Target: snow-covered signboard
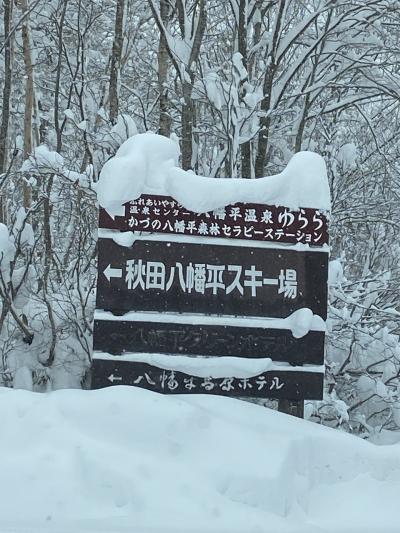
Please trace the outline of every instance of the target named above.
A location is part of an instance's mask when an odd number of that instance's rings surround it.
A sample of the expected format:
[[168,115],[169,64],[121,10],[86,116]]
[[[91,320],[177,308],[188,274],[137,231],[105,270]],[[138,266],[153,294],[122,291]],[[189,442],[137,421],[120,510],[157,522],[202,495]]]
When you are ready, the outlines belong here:
[[[99,223],[97,298],[96,302],[92,388],[121,384],[137,386],[164,393],[198,393],[248,397],[300,399],[320,399],[323,391],[325,321],[327,308],[328,226],[329,200],[325,168],[321,157],[308,153],[295,155],[282,175],[256,180],[218,180],[200,177],[177,168],[173,162],[176,147],[172,141],[155,135],[136,135],[125,143],[103,169],[97,193],[101,205]],[[298,184],[292,175],[297,172]]]

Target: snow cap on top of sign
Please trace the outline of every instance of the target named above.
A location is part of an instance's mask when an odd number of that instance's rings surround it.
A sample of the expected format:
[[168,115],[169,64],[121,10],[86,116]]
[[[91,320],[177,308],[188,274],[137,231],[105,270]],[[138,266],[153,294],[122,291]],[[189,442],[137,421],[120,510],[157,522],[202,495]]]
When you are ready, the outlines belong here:
[[165,190],[165,179],[169,169],[173,168],[178,162],[180,152],[178,144],[172,140],[165,137],[151,133],[133,135],[120,146],[113,158],[106,162],[102,169],[97,187],[97,195],[99,203],[111,214],[119,214],[123,204],[136,199],[146,192],[157,194],[168,194]]
[[326,210],[330,210],[330,194],[325,163],[322,157],[312,152],[299,152],[292,157],[287,166],[280,174],[257,179],[242,179],[238,178],[220,179],[199,176],[189,171],[185,171],[177,167],[180,151],[177,141],[152,133],[134,135],[124,142],[113,157],[103,167],[97,187],[98,202],[111,214],[120,214],[122,205],[139,197],[145,193],[172,196],[188,210],[199,213],[206,212],[239,202],[248,203],[260,203],[272,205],[280,205],[295,209],[302,207]]

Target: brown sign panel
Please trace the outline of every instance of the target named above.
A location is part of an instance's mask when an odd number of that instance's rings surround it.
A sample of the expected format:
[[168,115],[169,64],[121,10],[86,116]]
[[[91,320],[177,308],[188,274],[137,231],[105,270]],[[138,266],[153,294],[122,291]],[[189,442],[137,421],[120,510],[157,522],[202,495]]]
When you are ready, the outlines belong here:
[[175,234],[193,236],[203,236],[227,239],[242,239],[246,240],[295,244],[299,243],[308,244],[312,246],[321,246],[328,243],[327,219],[324,213],[315,209],[302,208],[296,211],[283,206],[270,206],[262,204],[247,204],[239,203],[227,206],[212,212],[199,214],[187,210],[171,197],[150,195],[143,195],[139,198],[125,205],[125,215],[111,218],[104,209],[100,209],[99,227],[127,231]]
[[328,257],[327,252],[305,251],[298,252],[290,249],[256,248],[161,241],[136,240],[132,247],[122,247],[110,239],[99,239],[98,245],[99,249],[97,295],[96,307],[119,314],[131,311],[146,311],[286,318],[295,311],[304,308],[309,308],[325,320],[327,309],[327,279]]
[[232,356],[246,358],[269,358],[275,361],[284,361],[296,366],[307,364],[323,365],[324,359],[324,332],[311,331],[303,337],[298,339],[294,338],[291,331],[279,329],[269,329],[220,325],[209,325],[113,320],[95,320],[94,327],[94,350],[100,352],[107,352],[114,355],[122,354],[126,352],[137,353],[159,353],[175,355],[212,356]]
[[323,373],[300,371],[269,371],[252,378],[202,378],[176,371],[166,370],[141,362],[136,362],[94,358],[92,369],[92,389],[97,389],[115,385],[131,385],[141,387],[156,392],[167,394],[209,394],[236,397],[269,398],[283,398],[295,400],[304,399],[323,399]]
[[[146,321],[142,313],[140,320],[131,320],[132,316],[111,320],[99,319],[95,320],[94,339],[95,356],[92,369],[92,389],[118,384],[137,386],[165,394],[212,394],[241,397],[300,399],[322,399],[324,374],[310,370],[290,369],[292,365],[298,367],[309,364],[323,365],[324,332],[312,331],[300,339],[294,338],[290,329],[269,329],[267,320],[264,327],[236,326],[234,320],[223,319],[226,325],[209,324],[188,323],[164,321],[163,313],[193,315],[218,315],[246,317],[286,318],[299,309],[308,308],[321,318],[326,319],[328,254],[324,251],[296,250],[292,248],[253,246],[242,241],[282,244],[306,244],[313,248],[328,244],[327,218],[324,213],[315,209],[292,210],[286,207],[236,203],[209,213],[196,214],[187,210],[171,197],[144,195],[124,206],[124,215],[113,218],[104,210],[100,209],[99,227],[117,231],[132,231],[137,238],[131,247],[120,246],[110,238],[101,238],[98,243],[99,253],[96,307],[120,315],[130,312],[151,312],[152,320]],[[178,355],[219,357],[230,356],[253,359],[267,358],[289,364],[276,371],[269,371],[251,378],[203,378],[127,359],[106,357],[110,354],[145,353],[163,353],[172,356]],[[147,234],[159,234],[152,238]]]

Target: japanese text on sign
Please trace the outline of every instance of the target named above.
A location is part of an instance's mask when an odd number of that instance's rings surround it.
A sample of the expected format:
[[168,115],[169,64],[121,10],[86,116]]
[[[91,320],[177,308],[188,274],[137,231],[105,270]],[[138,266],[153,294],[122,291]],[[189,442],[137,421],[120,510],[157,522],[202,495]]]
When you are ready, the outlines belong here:
[[328,243],[327,222],[326,215],[318,210],[303,208],[296,210],[292,210],[286,207],[268,206],[260,204],[238,204],[226,206],[211,212],[198,214],[187,210],[172,198],[162,196],[144,195],[126,205],[124,220],[111,221],[106,219],[101,213],[100,220],[102,227],[111,227],[115,229],[188,235],[263,241],[293,243],[302,243],[317,246],[321,246]]
[[[99,309],[126,311],[157,311],[174,312],[260,316],[284,318],[302,307],[307,307],[324,319],[326,312],[326,284],[318,282],[325,279],[327,268],[327,253],[320,251],[310,251],[284,250],[259,247],[252,249],[247,247],[221,246],[217,244],[183,243],[137,239],[131,247],[121,247],[108,238],[101,238],[99,242],[99,275],[96,304]],[[139,297],[132,298],[132,293]]]
[[[236,206],[215,210],[211,214],[207,213],[199,215],[186,211],[174,201],[149,199],[145,200],[141,198],[129,206],[129,215],[128,224],[130,229],[153,232],[159,231],[171,233],[218,237],[228,237],[265,240],[280,240],[285,237],[294,239],[298,242],[318,243],[323,237],[322,230],[324,223],[319,211],[315,212],[312,219],[313,232],[304,233],[305,229],[311,224],[304,209],[297,212],[292,212],[286,208],[277,214],[275,221],[273,211],[267,208],[261,209]],[[274,227],[274,222],[280,227]]]
[[294,371],[269,371],[250,377],[202,377],[185,373],[179,370],[167,370],[141,362],[106,359],[99,358],[95,355],[93,362],[95,370],[91,386],[96,389],[111,385],[131,385],[166,394],[212,394],[226,396],[271,398],[275,397],[302,398],[322,398],[323,386],[323,376],[322,372]]
[[[164,291],[170,291],[176,277],[179,282],[179,286],[183,292],[191,293],[192,291],[203,294],[208,290],[215,295],[221,290],[228,294],[236,291],[243,295],[246,290],[253,297],[257,297],[257,289],[263,286],[275,286],[279,294],[286,298],[294,299],[297,295],[297,274],[295,269],[281,269],[277,278],[271,278],[263,277],[263,272],[252,265],[246,270],[240,265],[221,265],[198,263],[183,265],[179,262],[170,267],[159,261],[147,261],[132,259],[126,261],[126,272],[125,279],[128,289],[133,290],[139,287],[143,290],[152,289],[158,289]],[[234,273],[233,281],[227,283],[224,279],[224,272]]]
[[[193,376],[183,378],[183,385],[186,390],[191,391],[195,389],[203,389],[207,391],[212,391],[215,387],[227,392],[237,389],[245,391],[254,387],[259,391],[267,388],[270,390],[281,390],[286,384],[276,376],[270,379],[263,375],[252,378],[233,378],[231,377],[216,379],[210,377],[204,378],[200,378]],[[161,389],[168,389],[170,392],[176,390],[180,385],[177,374],[173,371],[163,371],[160,377],[160,383]],[[151,385],[157,385],[151,378],[148,373],[144,373],[144,375],[140,375],[135,379],[134,384],[139,385],[144,380]]]

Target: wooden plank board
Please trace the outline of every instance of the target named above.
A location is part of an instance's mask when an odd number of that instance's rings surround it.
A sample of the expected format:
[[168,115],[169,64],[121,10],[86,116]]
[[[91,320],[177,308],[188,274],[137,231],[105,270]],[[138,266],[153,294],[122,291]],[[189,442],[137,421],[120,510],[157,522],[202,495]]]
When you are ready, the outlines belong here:
[[275,206],[260,204],[247,204],[239,203],[227,206],[212,212],[198,214],[189,211],[171,197],[152,195],[142,195],[141,197],[125,205],[124,215],[111,218],[104,209],[100,210],[99,227],[126,231],[167,233],[194,236],[211,236],[223,239],[240,239],[269,242],[288,243],[294,244],[299,243],[308,244],[312,246],[322,246],[328,243],[328,221],[324,213],[316,209],[304,208],[293,210],[283,206]]
[[140,387],[155,392],[166,394],[208,394],[235,397],[270,398],[286,398],[294,400],[305,399],[322,399],[323,391],[323,373],[317,372],[281,370],[267,372],[251,378],[205,378],[191,375],[181,372],[162,369],[147,363],[106,359],[101,359],[101,354],[96,354],[92,366],[92,389],[97,389],[115,385],[127,385]]
[[111,239],[100,238],[98,242],[99,256],[96,307],[122,314],[129,311],[147,311],[270,317],[286,318],[296,310],[307,307],[325,320],[327,309],[327,282],[328,256],[327,252],[286,250],[269,248],[254,248],[178,242],[136,240],[132,247],[124,247],[117,244]]
[[322,365],[324,361],[324,332],[318,331],[311,331],[303,337],[296,339],[290,331],[282,329],[271,329],[217,325],[209,325],[155,322],[112,320],[96,320],[94,324],[94,350],[114,354],[122,354],[126,352],[140,353],[144,352],[177,355],[231,356],[246,358],[269,358],[275,361],[284,361],[296,366],[307,364],[313,364]]

